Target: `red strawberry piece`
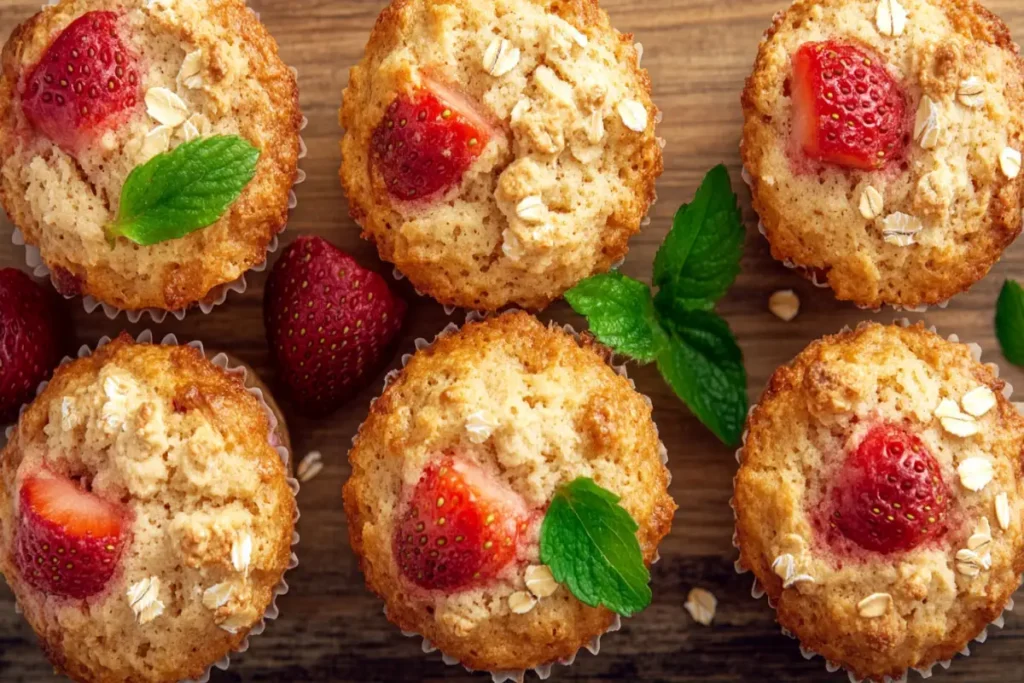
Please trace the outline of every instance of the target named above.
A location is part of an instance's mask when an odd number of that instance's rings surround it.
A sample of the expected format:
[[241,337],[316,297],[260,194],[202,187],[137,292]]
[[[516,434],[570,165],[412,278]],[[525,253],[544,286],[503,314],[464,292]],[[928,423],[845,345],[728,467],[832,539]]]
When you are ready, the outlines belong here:
[[329,414],[360,391],[389,359],[388,350],[400,330],[406,310],[405,302],[393,294],[381,276],[360,266],[353,258],[321,238],[305,236],[297,239],[284,253],[273,269],[267,284],[264,306],[264,316],[268,342],[279,373],[297,407],[313,417]]
[[494,578],[517,557],[519,536],[526,528],[528,516],[520,498],[476,466],[450,456],[446,456],[428,466],[406,502],[406,508],[395,531],[393,548],[402,576],[421,588],[449,592],[464,590]]
[[16,541],[16,561],[22,575],[31,586],[47,594],[83,600],[102,591],[117,568],[125,539],[126,512],[120,504],[107,501],[81,488],[75,481],[44,471],[25,478],[20,491],[20,517]]
[[6,423],[15,420],[21,406],[33,398],[39,384],[48,378],[61,359],[62,339],[58,302],[52,292],[39,286],[24,273],[15,269],[0,269],[0,422]]
[[886,554],[910,550],[944,533],[950,493],[942,477],[940,466],[918,437],[898,425],[882,424],[871,429],[854,452],[847,457],[831,495],[831,511],[829,518],[831,531],[865,549]]
[[371,144],[371,160],[392,196],[403,201],[427,200],[458,185],[466,172],[478,157],[491,137],[491,128],[463,97],[436,84],[400,95],[390,104],[383,119],[373,133]]
[[804,44],[793,58],[792,100],[794,109],[794,133],[805,154],[810,158],[845,167],[867,170],[879,169],[904,155],[908,137],[907,100],[903,89],[889,73],[878,57],[853,44],[831,41]]
[[140,83],[136,56],[127,49],[119,34],[119,14],[107,11],[88,12],[70,24],[53,42],[25,80],[22,106],[26,117],[33,126],[61,146],[73,148],[96,132],[116,121],[119,115],[135,107],[139,100]]

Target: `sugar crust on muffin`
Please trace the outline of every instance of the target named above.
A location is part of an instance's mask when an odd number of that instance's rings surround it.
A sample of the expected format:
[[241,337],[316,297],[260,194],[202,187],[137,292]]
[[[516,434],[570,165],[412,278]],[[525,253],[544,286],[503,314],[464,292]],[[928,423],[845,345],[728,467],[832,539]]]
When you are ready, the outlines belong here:
[[[752,180],[753,201],[775,257],[827,281],[838,297],[872,309],[887,303],[908,307],[938,304],[963,291],[982,278],[1021,231],[1024,176],[1008,177],[1000,160],[1005,150],[1024,151],[1024,64],[1005,24],[973,0],[907,0],[901,3],[909,15],[901,36],[882,35],[877,18],[880,3],[873,0],[799,0],[777,16],[761,43],[754,69],[742,97],[745,116],[742,157]],[[907,92],[910,137],[916,135],[915,119],[925,97],[937,104],[937,140],[911,139],[904,164],[869,173],[832,167],[794,169],[790,124],[793,110],[789,93],[792,75],[791,57],[803,43],[836,39],[856,43],[879,56]],[[906,247],[891,230],[908,226],[918,232]],[[869,187],[876,191],[879,211],[861,210]]]
[[[352,214],[384,259],[394,263],[418,288],[443,303],[490,311],[512,303],[532,309],[541,309],[581,279],[606,270],[622,258],[655,196],[654,185],[664,166],[655,127],[659,114],[650,97],[650,82],[630,35],[617,33],[596,1],[510,0],[395,0],[379,17],[362,62],[352,69],[339,119],[344,130],[341,177]],[[397,94],[428,81],[440,81],[470,99],[498,129],[459,186],[440,200],[422,206],[396,203],[375,184],[369,149],[374,129]],[[488,70],[485,57],[503,39],[508,41],[501,68]],[[540,205],[524,211],[524,199]]]
[[404,630],[421,633],[445,653],[475,670],[524,670],[568,657],[611,626],[615,617],[609,610],[584,606],[562,586],[525,615],[510,612],[509,597],[524,588],[524,568],[540,561],[536,536],[521,547],[519,557],[498,580],[484,586],[446,596],[418,591],[400,576],[391,545],[403,487],[415,485],[428,463],[443,451],[454,450],[489,470],[534,510],[545,510],[557,487],[583,475],[622,497],[621,504],[639,524],[638,538],[646,564],[653,562],[659,542],[669,531],[676,506],[667,493],[669,475],[660,458],[661,447],[648,402],[606,363],[602,348],[542,324],[521,311],[471,324],[417,353],[372,408],[349,455],[353,473],[344,490],[350,537],[370,588],[385,600],[388,618]]
[[[63,0],[59,5],[47,7],[17,28],[3,50],[0,88],[0,201],[29,244],[39,248],[58,285],[66,294],[87,294],[119,308],[180,310],[205,300],[214,288],[233,281],[266,259],[267,246],[287,222],[289,192],[297,177],[301,119],[296,77],[279,58],[275,41],[243,0]],[[141,95],[162,87],[176,94],[187,108],[187,122],[164,132],[141,98],[130,118],[103,134],[93,146],[73,156],[31,128],[20,106],[26,75],[61,31],[85,13],[100,10],[122,12],[120,36],[140,59]],[[142,248],[122,238],[111,250],[103,227],[116,216],[122,185],[133,167],[197,134],[203,136],[221,134],[242,136],[261,151],[256,177],[218,223],[180,239]]]
[[[805,647],[849,669],[857,678],[899,677],[910,668],[924,668],[954,657],[991,622],[999,617],[1017,586],[1024,567],[1024,535],[1020,521],[1024,498],[1020,454],[1024,439],[1024,419],[1002,393],[1005,385],[991,368],[976,361],[968,345],[952,343],[918,325],[906,328],[865,323],[855,330],[819,340],[774,374],[762,399],[752,413],[734,493],[741,566],[753,572],[777,608],[779,624],[797,636]],[[890,557],[866,552],[860,559],[842,561],[816,538],[809,507],[839,468],[842,458],[876,422],[907,424],[938,462],[953,503],[945,538]],[[978,386],[992,390],[997,403],[978,420],[979,433],[964,439],[947,431],[934,413],[944,397],[958,402]],[[991,565],[972,577],[956,556],[987,523],[991,542],[983,548]],[[957,468],[974,457],[991,463],[994,476],[979,492],[967,489]],[[891,607],[878,619],[861,616],[862,601],[875,594],[890,595]],[[785,586],[776,561],[787,554],[794,558],[794,574],[810,577]],[[1001,495],[1008,505],[999,513]]]
[[[172,681],[199,677],[208,667],[239,646],[264,614],[290,560],[295,504],[281,457],[268,441],[270,426],[265,410],[237,379],[211,364],[191,347],[140,345],[125,336],[103,347],[90,356],[58,368],[52,382],[24,412],[0,461],[0,567],[53,665],[73,679],[101,683],[132,681]],[[63,475],[88,478],[93,493],[128,506],[132,515],[127,545],[105,591],[81,602],[43,594],[26,584],[13,557],[19,505],[17,490],[26,476],[43,468]],[[160,605],[136,616],[129,589],[154,577],[160,582],[151,598]],[[251,553],[239,567],[238,548],[250,543]]]

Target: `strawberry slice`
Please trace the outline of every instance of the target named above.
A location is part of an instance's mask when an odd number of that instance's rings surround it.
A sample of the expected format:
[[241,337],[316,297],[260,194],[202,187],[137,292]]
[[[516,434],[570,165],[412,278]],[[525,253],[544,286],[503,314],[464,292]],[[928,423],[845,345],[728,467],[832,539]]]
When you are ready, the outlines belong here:
[[475,112],[472,105],[459,95],[437,84],[427,86],[399,96],[389,105],[384,118],[374,131],[371,142],[371,161],[393,198],[406,201],[428,200],[455,187],[483,150],[491,136],[490,126]]
[[44,471],[25,478],[20,493],[20,517],[16,540],[16,562],[23,576],[31,586],[49,595],[80,599],[95,595],[104,589],[117,567],[125,539],[126,512],[120,504],[112,503],[80,488],[73,480]]
[[889,73],[878,57],[853,44],[832,41],[804,44],[793,58],[792,100],[794,109],[793,127],[795,136],[803,151],[810,158],[845,167],[866,170],[879,169],[904,156],[908,137],[907,100],[903,89]]
[[450,456],[445,456],[426,468],[419,482],[409,496],[406,510],[395,532],[393,547],[401,573],[410,581],[423,589],[453,592],[467,589],[494,578],[517,557],[519,537],[527,527],[528,515],[521,499],[478,467]]
[[944,533],[946,529],[945,520],[949,504],[949,491],[943,479],[940,466],[919,439],[899,425],[883,424],[874,427],[864,438],[855,452],[849,455],[837,479],[831,495],[830,531],[864,549],[886,554],[910,550]]
[[135,107],[139,100],[140,83],[136,56],[127,49],[119,34],[119,14],[108,11],[88,12],[70,24],[54,41],[26,79],[22,106],[25,116],[33,126],[59,145],[74,148],[119,119],[121,114]]

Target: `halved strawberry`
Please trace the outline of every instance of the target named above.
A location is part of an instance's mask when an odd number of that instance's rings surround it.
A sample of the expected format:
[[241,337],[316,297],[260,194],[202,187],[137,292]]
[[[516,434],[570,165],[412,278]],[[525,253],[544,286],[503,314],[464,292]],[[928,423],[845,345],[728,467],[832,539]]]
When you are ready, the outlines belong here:
[[835,482],[828,502],[830,509],[828,520],[832,539],[844,538],[867,550],[886,554],[910,550],[944,533],[946,529],[945,519],[949,506],[949,491],[943,479],[940,466],[920,440],[900,425],[882,424],[874,427],[864,438],[855,452],[849,455]]
[[875,170],[903,157],[908,137],[907,100],[903,89],[890,74],[877,56],[860,47],[846,42],[805,43],[793,58],[792,104],[794,134],[804,153],[810,158],[854,169]]
[[519,537],[528,525],[528,514],[521,499],[504,485],[495,481],[477,466],[447,455],[426,468],[419,482],[408,498],[405,511],[395,532],[393,544],[400,571],[409,581],[424,589],[451,592],[467,589],[496,577],[517,555]]
[[125,540],[127,512],[120,504],[107,501],[83,489],[71,480],[46,470],[25,478],[20,493],[20,516],[16,540],[16,561],[24,579],[33,587],[47,594],[83,600],[102,591],[117,568]]
[[136,56],[126,48],[119,34],[119,13],[94,10],[74,21],[55,39],[26,79],[22,107],[26,117],[33,126],[59,145],[73,148],[117,120],[119,115],[135,107],[139,100],[140,83]]
[[371,142],[371,161],[393,197],[406,201],[427,200],[458,185],[466,172],[479,156],[491,137],[490,127],[464,98],[438,84],[431,85],[398,96],[389,106],[383,119],[374,131]]

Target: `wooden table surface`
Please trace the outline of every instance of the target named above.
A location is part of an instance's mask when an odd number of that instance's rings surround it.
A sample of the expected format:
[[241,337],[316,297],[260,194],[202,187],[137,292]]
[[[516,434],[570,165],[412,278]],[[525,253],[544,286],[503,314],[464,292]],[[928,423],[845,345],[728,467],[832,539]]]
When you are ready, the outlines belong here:
[[[650,228],[635,239],[623,272],[648,281],[653,255],[665,235],[675,208],[689,199],[705,172],[717,162],[727,163],[744,209],[749,233],[741,277],[720,306],[744,348],[751,400],[756,400],[772,371],[816,338],[867,318],[891,322],[894,313],[869,314],[835,301],[828,290],[818,290],[771,259],[766,242],[758,234],[747,191],[740,180],[738,146],[742,117],[738,98],[762,32],[787,0],[602,0],[619,30],[634,32],[645,47],[644,65],[650,70],[657,103],[666,115],[659,132],[667,139],[666,166]],[[730,498],[736,464],[732,454],[691,416],[651,367],[630,369],[640,389],[652,398],[674,476],[671,492],[680,506],[672,533],[661,546],[662,561],[653,568],[654,605],[605,639],[600,657],[582,653],[574,667],[554,669],[556,680],[733,681],[847,681],[844,673],[827,674],[822,660],[804,661],[795,642],[781,635],[766,602],[750,598],[750,577],[734,574]],[[326,468],[300,491],[300,566],[287,576],[291,591],[277,601],[283,613],[226,672],[213,672],[212,681],[488,681],[487,676],[444,665],[438,654],[423,656],[418,641],[402,637],[383,617],[381,601],[367,592],[348,543],[340,490],[348,474],[347,446],[381,385],[377,382],[329,420],[312,421],[289,414],[296,452],[323,451]],[[310,123],[304,134],[310,151],[302,166],[308,175],[284,240],[305,232],[324,236],[383,273],[391,271],[359,237],[336,177],[339,164],[337,110],[350,66],[357,60],[384,0],[252,0],[280,46],[285,61],[299,70],[302,108]],[[134,325],[85,312],[73,301],[77,342],[93,345],[100,336],[151,328],[222,348],[247,361],[272,382],[260,311],[265,274],[256,274],[244,296],[233,295],[209,316],[193,313],[184,321]],[[994,302],[1005,277],[1024,277],[1024,244],[1017,244],[985,280],[945,309],[912,316],[982,345],[989,360],[1000,360],[992,323]],[[1024,681],[1024,617],[1008,616],[1005,630],[993,630],[985,644],[972,646],[973,657],[958,660],[938,681]],[[57,681],[4,586],[0,590],[0,681]],[[417,337],[432,337],[452,319],[436,303],[416,296],[404,282],[397,286],[412,304],[400,349],[408,351]],[[720,600],[713,627],[695,625],[682,606],[692,586],[709,588]],[[768,295],[781,288],[795,288],[803,303],[799,318],[787,325],[767,311]],[[0,33],[5,36],[39,7],[40,0],[0,0]],[[987,0],[1019,36],[1024,35],[1024,5],[1018,0]],[[0,217],[0,266],[23,266],[23,249],[9,244],[10,223]],[[541,316],[582,324],[563,302]],[[1024,372],[1004,365],[1004,374],[1024,389]]]

